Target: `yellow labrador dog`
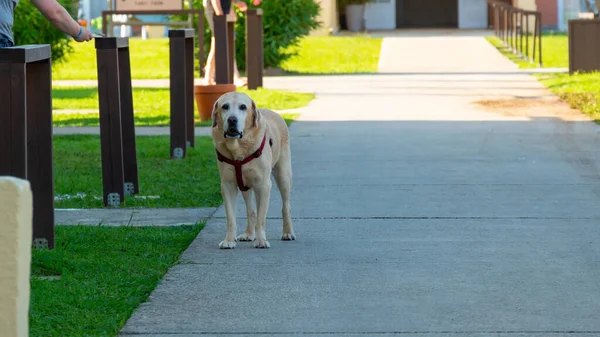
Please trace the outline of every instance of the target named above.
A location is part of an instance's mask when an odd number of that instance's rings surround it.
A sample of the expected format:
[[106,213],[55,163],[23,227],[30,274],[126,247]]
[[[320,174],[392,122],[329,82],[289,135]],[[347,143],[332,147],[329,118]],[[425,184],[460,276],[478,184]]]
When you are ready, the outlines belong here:
[[[276,113],[267,109],[257,109],[255,102],[245,93],[231,92],[223,95],[215,102],[212,113],[212,137],[217,154],[223,200],[226,211],[227,231],[225,239],[218,245],[222,249],[234,249],[237,241],[254,241],[255,248],[270,248],[266,236],[265,225],[272,184],[270,177],[272,173],[283,200],[283,231],[282,240],[295,240],[290,211],[290,194],[292,182],[291,152],[288,128],[284,119]],[[236,237],[236,201],[238,190],[241,190],[246,205],[247,223],[246,232]]]

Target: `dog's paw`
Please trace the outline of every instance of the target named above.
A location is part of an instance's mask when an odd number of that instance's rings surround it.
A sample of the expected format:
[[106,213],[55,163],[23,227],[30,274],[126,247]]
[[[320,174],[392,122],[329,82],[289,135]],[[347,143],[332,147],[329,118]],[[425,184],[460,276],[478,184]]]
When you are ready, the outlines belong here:
[[238,241],[254,241],[255,237],[255,235],[254,234],[250,235],[246,233],[239,235],[237,238]]
[[270,245],[268,241],[267,240],[263,240],[257,239],[254,244],[254,247],[257,248],[270,248]]
[[296,237],[294,233],[284,233],[282,236],[281,240],[288,241],[296,240]]
[[236,242],[234,241],[227,241],[223,240],[219,245],[219,248],[222,249],[234,249],[236,246]]

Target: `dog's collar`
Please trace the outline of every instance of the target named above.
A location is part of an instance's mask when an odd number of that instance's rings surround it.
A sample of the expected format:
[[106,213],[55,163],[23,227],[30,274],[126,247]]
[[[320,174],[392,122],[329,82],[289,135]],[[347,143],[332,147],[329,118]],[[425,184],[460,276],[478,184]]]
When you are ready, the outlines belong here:
[[[242,191],[247,191],[250,189],[244,185],[242,173],[242,166],[256,158],[259,158],[262,154],[266,141],[266,131],[259,148],[252,154],[242,160],[236,160],[230,159],[224,156],[216,149],[217,157],[219,161],[227,163],[235,167],[236,177],[239,189]],[[272,139],[269,139],[270,146],[272,146]]]

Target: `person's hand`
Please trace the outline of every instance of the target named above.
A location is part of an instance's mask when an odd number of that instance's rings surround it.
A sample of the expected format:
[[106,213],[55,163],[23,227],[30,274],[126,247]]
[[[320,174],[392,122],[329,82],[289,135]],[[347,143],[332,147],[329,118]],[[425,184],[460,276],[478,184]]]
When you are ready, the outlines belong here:
[[248,8],[247,4],[245,2],[241,1],[236,1],[235,4],[241,11],[246,11]]
[[93,39],[93,35],[91,33],[87,28],[79,26],[81,27],[81,34],[78,36],[74,36],[75,41],[80,42],[89,41]]
[[259,6],[261,4],[261,0],[253,0],[253,5],[255,6]]

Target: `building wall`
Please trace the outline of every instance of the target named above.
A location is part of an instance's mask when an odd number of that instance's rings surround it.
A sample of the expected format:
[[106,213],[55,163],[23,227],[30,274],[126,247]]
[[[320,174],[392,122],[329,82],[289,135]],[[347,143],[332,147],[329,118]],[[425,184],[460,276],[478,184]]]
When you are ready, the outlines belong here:
[[542,12],[542,24],[543,28],[551,28],[555,29],[558,25],[558,0],[536,0],[537,9]]
[[320,7],[320,11],[317,20],[321,23],[321,27],[313,30],[310,33],[310,35],[315,36],[320,36],[333,34],[338,32],[339,28],[338,17],[338,11],[337,4],[336,0],[316,0]]
[[91,19],[95,18],[102,15],[102,11],[104,11],[108,10],[108,5],[107,1],[90,1],[90,15]]
[[485,0],[458,0],[458,8],[459,16],[458,20],[459,24],[459,28],[464,29],[484,29],[488,27],[488,6]]

